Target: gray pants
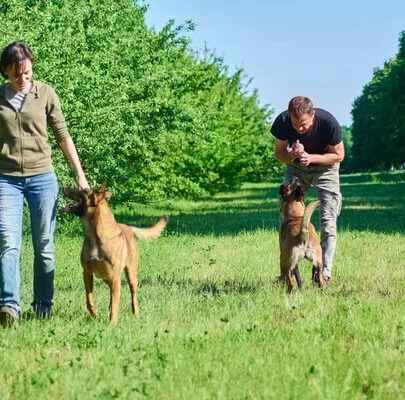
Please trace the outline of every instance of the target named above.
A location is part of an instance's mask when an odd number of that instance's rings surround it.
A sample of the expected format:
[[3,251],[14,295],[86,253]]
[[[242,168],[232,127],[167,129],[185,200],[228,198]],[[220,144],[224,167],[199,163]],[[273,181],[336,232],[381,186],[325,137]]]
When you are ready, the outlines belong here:
[[305,194],[311,185],[317,189],[318,199],[321,200],[320,214],[321,232],[321,244],[323,252],[323,274],[326,279],[330,279],[331,275],[333,260],[336,248],[337,238],[337,218],[340,213],[342,204],[342,196],[340,192],[339,173],[339,163],[327,166],[312,166],[304,167],[297,164],[293,163],[287,165],[284,177],[284,184],[289,184],[293,176],[299,179]]

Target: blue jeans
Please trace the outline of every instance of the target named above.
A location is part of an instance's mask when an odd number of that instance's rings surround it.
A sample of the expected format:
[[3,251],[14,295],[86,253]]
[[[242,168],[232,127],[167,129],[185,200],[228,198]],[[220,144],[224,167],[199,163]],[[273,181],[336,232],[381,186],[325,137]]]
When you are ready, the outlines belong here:
[[20,284],[20,269],[19,265],[22,237],[23,206],[25,197],[28,205],[31,219],[32,238],[34,251],[34,281],[33,285],[34,295],[33,308],[38,313],[49,313],[51,309],[54,289],[54,244],[53,240],[55,227],[57,206],[58,184],[56,176],[54,172],[26,177],[20,177],[0,175],[0,306],[7,305],[12,307],[21,312],[19,288]]

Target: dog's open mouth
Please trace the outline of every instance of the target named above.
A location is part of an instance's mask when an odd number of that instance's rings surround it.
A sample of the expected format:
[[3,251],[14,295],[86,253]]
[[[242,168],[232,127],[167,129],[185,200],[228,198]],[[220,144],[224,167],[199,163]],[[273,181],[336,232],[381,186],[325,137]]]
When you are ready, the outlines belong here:
[[73,203],[72,203],[60,208],[59,210],[59,214],[68,213],[76,215],[81,216],[83,211],[82,197],[80,193],[81,192],[76,189],[66,188],[63,191],[64,195],[71,200],[73,200]]
[[59,214],[65,213],[69,213],[78,215],[80,212],[81,208],[79,203],[72,203],[74,204],[69,204],[59,209]]

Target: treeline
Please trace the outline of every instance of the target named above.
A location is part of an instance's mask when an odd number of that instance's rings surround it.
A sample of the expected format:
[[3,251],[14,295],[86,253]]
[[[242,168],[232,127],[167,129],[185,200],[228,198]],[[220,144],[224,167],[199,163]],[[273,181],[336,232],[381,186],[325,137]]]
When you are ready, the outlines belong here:
[[382,69],[375,69],[372,80],[364,87],[361,95],[355,100],[352,112],[353,119],[352,132],[353,145],[351,151],[353,155],[354,169],[385,169],[402,167],[405,161],[405,31],[400,34],[398,55],[394,58],[386,61]]
[[[223,60],[210,53],[199,55],[193,52],[187,33],[193,26],[191,22],[177,27],[171,21],[159,33],[145,24],[147,8],[130,0],[3,0],[0,4],[0,19],[2,28],[1,47],[15,40],[26,42],[31,48],[37,60],[34,67],[34,77],[52,85],[60,97],[70,132],[76,144],[85,170],[93,186],[107,179],[109,188],[115,189],[115,197],[123,200],[146,201],[180,196],[189,197],[235,188],[243,181],[262,179],[278,172],[282,168],[273,157],[273,139],[269,132],[269,125],[273,110],[259,105],[257,92],[249,90],[249,82],[241,69],[231,74]],[[53,159],[61,185],[73,185],[72,174],[60,151],[53,151]]]

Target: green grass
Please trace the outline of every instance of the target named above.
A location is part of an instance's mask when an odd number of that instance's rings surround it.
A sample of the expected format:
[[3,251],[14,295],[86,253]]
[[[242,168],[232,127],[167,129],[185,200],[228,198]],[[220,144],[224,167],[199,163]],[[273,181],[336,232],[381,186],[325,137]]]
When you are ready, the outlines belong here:
[[[405,206],[405,174],[374,174],[342,176],[344,206],[339,222],[339,239],[332,283],[322,292],[310,284],[311,265],[303,261],[301,269],[305,288],[288,296],[284,287],[273,283],[278,271],[278,182],[246,185],[239,191],[196,201],[169,201],[149,205],[129,204],[113,209],[119,221],[146,226],[165,213],[171,216],[168,227],[163,237],[151,242],[140,242],[139,289],[140,317],[136,320],[131,316],[129,290],[124,281],[118,327],[108,327],[108,289],[100,280],[95,283],[95,300],[100,316],[93,321],[87,313],[79,259],[82,237],[78,221],[69,216],[60,221],[57,239],[57,263],[54,314],[49,322],[33,319],[29,304],[32,298],[32,250],[29,237],[24,240],[21,290],[24,313],[19,329],[0,329],[0,399],[134,399],[147,397],[153,399],[397,399],[405,398]],[[317,213],[312,220],[317,226]]]

